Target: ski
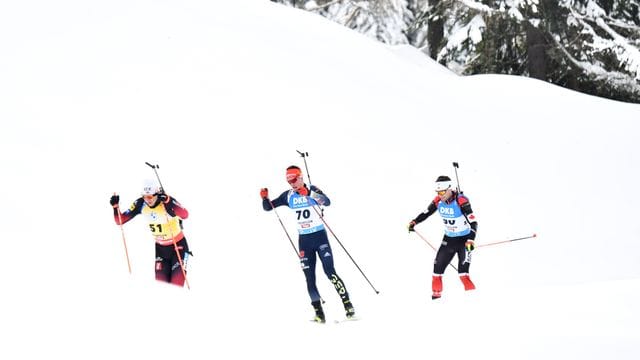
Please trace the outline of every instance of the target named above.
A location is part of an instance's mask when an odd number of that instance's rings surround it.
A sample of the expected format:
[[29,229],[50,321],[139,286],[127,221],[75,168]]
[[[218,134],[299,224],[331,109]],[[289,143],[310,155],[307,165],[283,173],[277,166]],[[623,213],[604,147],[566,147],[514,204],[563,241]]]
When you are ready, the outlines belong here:
[[334,323],[337,324],[348,322],[357,321],[361,320],[360,319],[360,318],[356,316],[353,316],[353,317],[338,319],[334,320]]
[[336,319],[330,322],[330,321],[321,322],[317,321],[314,319],[309,319],[309,322],[315,323],[321,325],[327,324],[329,323],[338,324],[342,323],[355,321],[359,321],[360,319],[359,317],[353,316],[354,317],[346,318]]

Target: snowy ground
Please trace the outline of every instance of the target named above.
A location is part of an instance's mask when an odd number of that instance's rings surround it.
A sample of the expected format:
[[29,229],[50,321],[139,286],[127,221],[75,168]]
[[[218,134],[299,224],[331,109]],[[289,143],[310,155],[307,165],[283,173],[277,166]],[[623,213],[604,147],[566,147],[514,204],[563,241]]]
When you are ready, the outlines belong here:
[[[0,5],[0,119],[1,189],[6,278],[0,309],[3,351],[12,359],[55,358],[269,358],[292,359],[360,358],[603,359],[636,359],[640,315],[639,222],[635,221],[640,147],[636,144],[640,107],[582,95],[531,79],[490,75],[459,78],[409,47],[389,48],[311,14],[262,1],[212,1],[114,1],[106,3],[23,1]],[[290,164],[304,165],[296,150],[307,151],[311,179],[331,197],[333,205],[325,211],[327,222],[379,292],[375,293],[332,237],[337,271],[346,283],[362,320],[333,325],[342,312],[337,297],[320,272],[318,282],[330,323],[320,326],[307,321],[312,315],[302,272],[275,214],[262,211],[258,188],[266,186],[275,194],[287,189],[283,171]],[[430,301],[431,249],[405,227],[434,197],[432,183],[439,174],[454,175],[451,162],[460,162],[460,184],[471,200],[480,225],[478,244],[537,234],[538,238],[477,249],[471,271],[478,290],[465,294],[455,274],[447,269],[443,301]],[[120,230],[113,222],[107,199],[116,190],[125,204],[137,198],[143,178],[154,175],[144,162],[158,163],[164,187],[191,211],[184,230],[195,254],[189,274],[191,291],[153,282],[153,243],[142,218],[124,226],[133,272],[128,274]],[[416,228],[436,245],[442,233],[439,219],[432,218]],[[282,209],[278,212],[293,235],[292,216]]]

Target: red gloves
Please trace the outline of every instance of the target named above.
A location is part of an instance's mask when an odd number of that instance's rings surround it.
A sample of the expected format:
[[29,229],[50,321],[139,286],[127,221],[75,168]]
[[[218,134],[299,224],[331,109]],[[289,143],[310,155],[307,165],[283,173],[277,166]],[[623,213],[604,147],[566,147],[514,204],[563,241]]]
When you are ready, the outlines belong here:
[[260,197],[263,199],[268,199],[269,195],[268,193],[268,189],[266,188],[262,188],[260,191]]

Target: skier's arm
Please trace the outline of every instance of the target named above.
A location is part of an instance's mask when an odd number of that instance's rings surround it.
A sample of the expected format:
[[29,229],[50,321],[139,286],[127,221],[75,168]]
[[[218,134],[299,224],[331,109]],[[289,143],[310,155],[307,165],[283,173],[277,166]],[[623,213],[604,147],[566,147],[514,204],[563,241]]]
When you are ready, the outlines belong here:
[[287,197],[288,191],[284,191],[280,196],[273,200],[269,200],[269,198],[263,198],[263,203],[262,201],[263,209],[266,211],[271,211],[273,208],[285,205],[288,205]]
[[478,223],[477,222],[469,201],[466,197],[462,196],[458,196],[458,203],[460,206],[462,212],[465,216],[468,221],[472,231],[471,232],[468,237],[472,240],[475,239],[478,227]]
[[310,196],[312,198],[320,205],[326,206],[330,206],[331,202],[330,200],[320,189],[313,185],[311,185],[310,188],[311,191]]
[[126,223],[132,219],[140,213],[143,205],[144,200],[141,198],[139,198],[135,201],[134,201],[130,207],[119,215],[119,207],[114,207],[114,219],[117,225],[121,225]]
[[177,216],[181,219],[187,219],[189,215],[188,211],[174,198],[166,195],[167,199],[163,201],[166,210],[169,215],[173,217]]
[[415,224],[419,224],[425,220],[434,213],[436,212],[437,208],[436,204],[435,202],[431,202],[426,210],[419,214],[413,221]]

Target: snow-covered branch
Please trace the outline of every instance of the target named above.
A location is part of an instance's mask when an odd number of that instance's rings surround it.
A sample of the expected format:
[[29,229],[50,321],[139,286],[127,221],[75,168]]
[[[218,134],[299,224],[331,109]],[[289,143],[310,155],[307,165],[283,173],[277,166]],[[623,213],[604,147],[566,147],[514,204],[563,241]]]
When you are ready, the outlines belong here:
[[570,62],[580,69],[586,74],[595,80],[607,82],[626,89],[631,92],[636,94],[640,94],[640,84],[634,79],[623,73],[615,71],[608,71],[600,66],[585,61],[581,61],[572,56],[562,44],[560,44],[554,37],[554,41],[556,45]]
[[635,74],[635,79],[640,81],[640,51],[635,47],[630,45],[625,38],[620,35],[608,26],[602,18],[596,19],[596,24],[610,35],[613,39],[613,43],[625,51],[621,53],[617,54],[621,61],[630,72]]
[[305,7],[306,10],[311,11],[315,11],[327,8],[334,4],[335,4],[340,2],[344,0],[336,0],[332,1],[322,5],[318,5]]
[[459,2],[471,9],[477,10],[478,11],[484,13],[492,14],[493,13],[497,11],[493,9],[492,8],[477,1],[471,0],[458,0],[458,2]]
[[[628,43],[626,39],[611,28],[600,15],[604,12],[591,11],[590,14],[597,14],[594,16],[590,16],[579,13],[571,7],[571,15],[593,39],[591,42],[593,48],[598,51],[606,50],[610,50],[615,54],[621,65],[629,71],[633,76],[635,80],[640,80],[640,50],[636,47]],[[597,33],[589,23],[589,21],[594,23],[611,37],[611,40],[598,35]]]

